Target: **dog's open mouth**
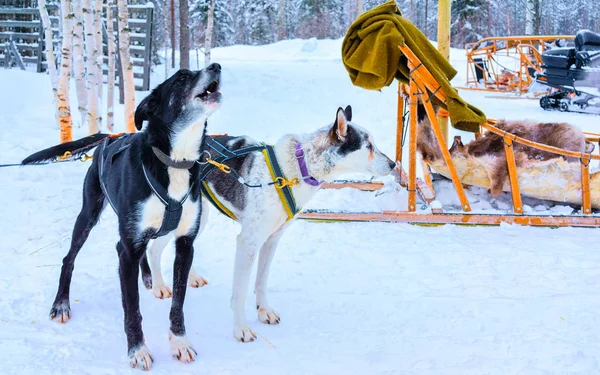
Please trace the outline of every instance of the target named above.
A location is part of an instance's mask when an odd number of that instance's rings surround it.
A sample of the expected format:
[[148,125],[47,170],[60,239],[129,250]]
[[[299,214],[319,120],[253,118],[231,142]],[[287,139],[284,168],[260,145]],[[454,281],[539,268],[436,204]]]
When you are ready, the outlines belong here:
[[197,95],[197,97],[204,101],[204,100],[208,99],[211,94],[218,93],[219,87],[219,80],[215,80],[209,84],[206,89],[206,90],[201,93]]

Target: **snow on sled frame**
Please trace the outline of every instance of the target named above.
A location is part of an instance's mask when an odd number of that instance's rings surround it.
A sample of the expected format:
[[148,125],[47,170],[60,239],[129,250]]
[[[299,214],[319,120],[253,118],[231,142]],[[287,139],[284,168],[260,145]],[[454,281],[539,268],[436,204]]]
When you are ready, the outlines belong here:
[[[600,155],[574,152],[530,141],[498,129],[494,125],[495,121],[491,119],[480,127],[504,137],[504,146],[509,174],[509,183],[513,204],[513,214],[471,214],[471,208],[464,190],[463,184],[443,136],[432,104],[429,99],[429,95],[435,95],[441,102],[446,102],[446,94],[428,70],[407,46],[398,46],[408,60],[408,66],[411,72],[409,85],[399,84],[398,99],[396,151],[397,170],[401,177],[401,184],[407,187],[408,195],[408,211],[388,211],[369,213],[356,213],[317,211],[309,211],[300,214],[300,218],[312,220],[339,221],[367,221],[400,222],[419,224],[456,224],[479,225],[498,225],[502,223],[523,225],[559,227],[566,226],[591,227],[600,227],[600,216],[592,216],[592,190],[594,193],[594,207],[600,207],[600,171],[594,174],[595,189],[590,189],[590,175],[589,166],[591,160],[600,160]],[[523,215],[523,207],[513,146],[514,142],[560,155],[578,158],[581,164],[572,163],[579,169],[579,190],[582,215],[557,216],[541,215]],[[463,213],[446,213],[440,208],[432,208],[431,213],[417,213],[417,190],[427,204],[436,199],[428,167],[425,163],[423,170],[425,182],[416,177],[417,149],[417,111],[418,97],[424,105],[443,157],[443,164],[436,166],[440,172],[451,179],[461,205]],[[408,126],[409,148],[408,172],[402,165],[402,137],[405,125],[403,119],[405,104],[409,107],[410,118]],[[330,184],[325,188],[353,187],[365,190],[377,190],[381,185],[347,183],[345,184]],[[598,142],[600,138],[597,134],[586,134],[587,140]],[[404,94],[408,94],[409,102],[405,103]],[[557,160],[562,161],[562,157],[548,161]]]

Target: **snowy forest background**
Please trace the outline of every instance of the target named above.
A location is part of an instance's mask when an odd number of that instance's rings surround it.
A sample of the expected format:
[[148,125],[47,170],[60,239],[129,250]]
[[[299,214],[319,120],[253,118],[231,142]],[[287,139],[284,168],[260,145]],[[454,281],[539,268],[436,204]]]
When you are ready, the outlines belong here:
[[[240,44],[261,45],[292,38],[341,38],[357,15],[360,8],[365,11],[385,2],[387,0],[215,0],[213,47]],[[489,36],[526,35],[526,22],[528,11],[533,20],[533,29],[527,34],[550,35],[572,35],[584,27],[599,32],[600,0],[453,0],[452,5],[452,46],[461,48],[467,43]],[[436,40],[438,0],[396,0],[403,14],[412,21],[432,40]],[[211,0],[190,0],[190,29],[192,48],[203,46],[208,7]],[[172,41],[164,40],[169,34],[165,21],[170,24],[169,18],[157,13],[156,18],[162,42],[170,46]],[[155,0],[158,12],[169,11],[170,0]],[[174,28],[176,33],[175,44],[179,41],[178,21]],[[175,0],[175,13],[177,16],[180,3],[185,2]]]

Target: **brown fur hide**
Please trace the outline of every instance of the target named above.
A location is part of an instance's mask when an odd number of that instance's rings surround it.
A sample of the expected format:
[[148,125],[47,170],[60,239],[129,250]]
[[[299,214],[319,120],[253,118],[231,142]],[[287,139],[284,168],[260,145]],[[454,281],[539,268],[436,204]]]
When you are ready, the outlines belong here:
[[[508,170],[503,137],[487,131],[480,137],[464,146],[459,136],[454,138],[454,143],[450,149],[452,157],[471,159],[485,160],[486,170],[490,183],[491,195],[496,196],[503,192],[503,187],[508,177]],[[584,134],[577,127],[564,123],[539,123],[519,121],[506,121],[502,120],[497,122],[495,126],[499,129],[531,141],[575,152],[587,152]],[[434,163],[442,158],[438,145],[429,123],[426,119],[419,123],[419,127],[417,147],[427,162]],[[533,148],[515,142],[513,144],[517,168],[531,162],[562,158],[562,156],[549,152]],[[566,162],[577,162],[579,159],[568,157]],[[437,152],[432,149],[437,147]]]

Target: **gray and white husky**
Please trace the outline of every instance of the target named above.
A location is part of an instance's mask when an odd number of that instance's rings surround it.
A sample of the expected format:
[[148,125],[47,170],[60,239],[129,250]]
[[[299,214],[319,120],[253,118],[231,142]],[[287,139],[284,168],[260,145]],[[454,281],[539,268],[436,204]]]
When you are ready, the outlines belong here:
[[[267,283],[270,267],[279,239],[291,222],[275,187],[249,188],[230,175],[214,171],[205,179],[217,199],[233,214],[242,227],[238,236],[231,307],[234,313],[234,337],[241,342],[252,342],[257,336],[248,325],[244,311],[251,270],[256,254],[260,254],[255,288],[256,303],[259,320],[266,324],[279,324],[280,318],[267,301]],[[292,189],[297,206],[302,207],[320,190],[320,181],[332,179],[340,174],[348,172],[369,173],[376,176],[387,176],[395,167],[395,163],[376,147],[371,136],[366,130],[351,122],[352,111],[350,106],[337,110],[335,123],[309,134],[289,134],[282,137],[274,147],[277,160],[284,175],[289,179],[297,177],[301,183]],[[262,184],[273,180],[262,152],[253,152],[242,158],[235,159],[226,164],[237,171],[248,184]],[[152,274],[152,290],[157,298],[169,298],[172,291],[166,285],[161,274],[160,261],[162,251],[169,241],[168,237],[161,237],[154,242],[148,252]],[[260,144],[247,137],[228,137],[227,147],[232,150]],[[202,287],[207,282],[191,267],[188,281],[191,287]],[[297,156],[297,146],[300,142],[309,176],[304,174]],[[201,233],[207,221],[209,203],[204,199],[200,228]]]

